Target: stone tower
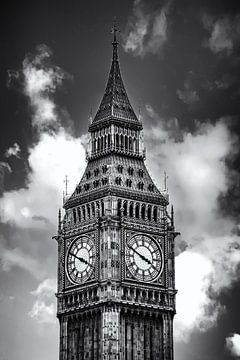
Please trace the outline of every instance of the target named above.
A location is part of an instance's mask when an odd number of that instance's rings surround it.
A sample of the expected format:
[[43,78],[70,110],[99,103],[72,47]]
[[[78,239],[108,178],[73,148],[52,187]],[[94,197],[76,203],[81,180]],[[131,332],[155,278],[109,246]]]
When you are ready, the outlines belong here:
[[142,124],[136,116],[128,98],[121,76],[118,55],[117,29],[114,25],[113,34],[113,50],[111,67],[105,91],[98,110],[89,128],[89,144],[86,169],[74,192],[64,203],[65,215],[63,219],[59,216],[59,229],[56,237],[58,244],[58,272],[57,315],[60,325],[60,360],[83,360],[87,359],[102,360],[173,360],[173,319],[175,311],[174,250],[174,239],[176,235],[174,228],[173,209],[169,215],[167,211],[168,197],[157,189],[145,166],[145,151],[143,143]]

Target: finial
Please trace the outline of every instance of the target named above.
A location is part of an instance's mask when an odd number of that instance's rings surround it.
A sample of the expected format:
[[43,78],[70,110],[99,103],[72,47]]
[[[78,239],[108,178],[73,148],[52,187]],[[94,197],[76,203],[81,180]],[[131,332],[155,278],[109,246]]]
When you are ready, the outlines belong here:
[[166,171],[164,171],[164,191],[167,192],[168,192],[167,183],[168,176],[167,175]]
[[113,26],[111,30],[111,32],[113,35],[113,43],[111,44],[118,44],[117,39],[117,34],[119,31],[117,27],[117,23],[116,16],[114,18]]
[[65,175],[65,181],[64,179],[65,187],[65,195],[67,198],[68,194],[68,181],[69,183],[68,177],[69,176]]
[[171,226],[174,227],[174,208],[172,204],[171,209]]
[[111,32],[113,35],[113,43],[112,41],[113,49],[113,61],[119,60],[118,59],[118,55],[117,48],[118,44],[117,37],[117,33],[119,33],[120,32],[117,27],[117,24],[116,17],[114,17],[114,21],[113,26],[111,30]]
[[58,218],[58,230],[60,233],[61,229],[61,209],[59,209]]

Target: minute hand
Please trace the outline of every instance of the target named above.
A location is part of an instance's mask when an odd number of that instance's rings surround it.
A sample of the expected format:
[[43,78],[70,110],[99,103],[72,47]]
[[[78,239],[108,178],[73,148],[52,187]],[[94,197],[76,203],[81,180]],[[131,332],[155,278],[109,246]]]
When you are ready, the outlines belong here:
[[146,262],[151,265],[153,263],[143,255],[141,254],[132,247],[133,246],[128,245],[128,247],[134,251],[140,258]]
[[74,256],[74,257],[82,262],[87,265],[91,266],[93,265],[88,262],[88,261],[81,257],[76,255],[75,254],[70,252],[70,255]]

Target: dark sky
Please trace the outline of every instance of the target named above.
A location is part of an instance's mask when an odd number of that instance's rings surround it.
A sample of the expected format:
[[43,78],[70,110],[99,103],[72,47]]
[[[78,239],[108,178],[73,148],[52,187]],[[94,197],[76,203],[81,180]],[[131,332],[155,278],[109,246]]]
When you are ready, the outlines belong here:
[[95,113],[104,91],[111,60],[111,28],[115,15],[120,29],[119,46],[121,70],[129,98],[138,115],[139,108],[145,131],[145,144],[147,148],[147,165],[157,184],[161,187],[163,171],[168,172],[170,198],[176,208],[176,224],[182,235],[177,241],[177,284],[178,288],[175,351],[175,360],[225,360],[240,356],[240,315],[238,307],[240,299],[239,266],[240,261],[239,218],[239,164],[240,60],[240,3],[228,0],[220,1],[157,1],[153,0],[117,1],[24,1],[2,2],[0,20],[0,109],[1,113],[0,148],[0,263],[0,360],[42,359],[51,360],[58,357],[58,325],[55,319],[55,300],[53,294],[55,287],[57,246],[51,238],[56,232],[57,210],[60,206],[65,174],[69,175],[71,191],[79,179],[85,165],[83,144],[85,140],[91,111]]

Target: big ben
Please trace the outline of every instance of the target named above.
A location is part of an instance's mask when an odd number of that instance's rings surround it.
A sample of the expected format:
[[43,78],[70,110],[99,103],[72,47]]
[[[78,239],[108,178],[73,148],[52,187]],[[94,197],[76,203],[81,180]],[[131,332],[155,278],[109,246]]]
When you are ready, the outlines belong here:
[[174,240],[176,236],[173,210],[168,211],[169,202],[167,195],[158,189],[151,178],[145,165],[145,150],[143,140],[143,129],[141,121],[136,116],[125,89],[120,71],[118,51],[117,30],[115,25],[113,29],[112,58],[110,70],[104,94],[98,110],[89,127],[89,141],[87,153],[87,167],[74,192],[64,203],[65,214],[63,218],[59,214],[59,225],[57,238],[58,246],[58,270],[57,315],[60,325],[60,360],[83,360],[87,359],[102,360],[173,360],[173,320],[175,312],[175,294]]

